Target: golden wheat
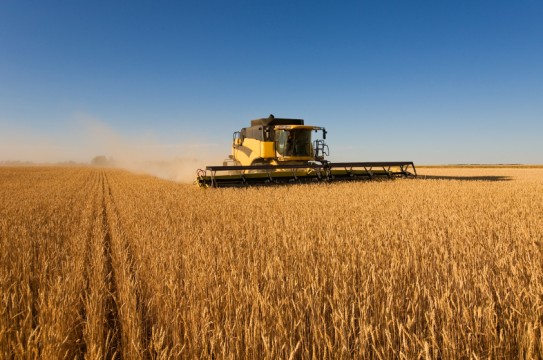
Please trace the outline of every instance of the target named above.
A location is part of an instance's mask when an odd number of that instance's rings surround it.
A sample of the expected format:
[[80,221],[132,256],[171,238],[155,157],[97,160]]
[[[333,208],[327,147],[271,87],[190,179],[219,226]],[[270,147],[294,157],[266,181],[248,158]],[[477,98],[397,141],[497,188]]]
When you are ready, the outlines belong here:
[[202,189],[117,170],[88,168],[4,168],[0,169],[0,358],[213,358],[248,359],[305,358],[434,358],[509,357],[542,358],[543,352],[543,168],[428,169],[418,179],[249,189]]

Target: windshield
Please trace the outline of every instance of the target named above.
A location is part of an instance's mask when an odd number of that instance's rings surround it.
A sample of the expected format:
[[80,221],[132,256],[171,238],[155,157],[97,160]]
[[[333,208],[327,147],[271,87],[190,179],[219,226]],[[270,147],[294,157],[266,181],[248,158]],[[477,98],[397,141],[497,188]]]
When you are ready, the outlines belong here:
[[276,150],[279,156],[286,157],[294,156],[301,157],[311,157],[312,155],[311,130],[276,130]]

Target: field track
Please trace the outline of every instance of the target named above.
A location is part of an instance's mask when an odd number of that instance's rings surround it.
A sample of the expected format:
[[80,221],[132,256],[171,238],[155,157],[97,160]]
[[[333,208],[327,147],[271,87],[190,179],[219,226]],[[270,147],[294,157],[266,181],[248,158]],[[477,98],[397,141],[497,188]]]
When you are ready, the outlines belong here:
[[0,167],[0,358],[250,358],[498,358],[543,358],[543,168],[423,168],[419,179],[291,186],[254,189],[204,189],[113,169],[45,167]]

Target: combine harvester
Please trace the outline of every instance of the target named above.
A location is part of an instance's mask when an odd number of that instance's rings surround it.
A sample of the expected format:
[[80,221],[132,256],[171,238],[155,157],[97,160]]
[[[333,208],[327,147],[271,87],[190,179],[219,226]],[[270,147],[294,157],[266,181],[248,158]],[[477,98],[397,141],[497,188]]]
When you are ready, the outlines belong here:
[[[324,127],[305,125],[303,119],[296,119],[276,118],[272,114],[267,118],[252,120],[250,126],[233,133],[232,155],[224,161],[223,166],[207,166],[205,170],[198,169],[196,183],[203,187],[222,187],[285,184],[316,182],[329,182],[343,180],[359,180],[380,178],[411,177],[416,177],[416,170],[413,162],[402,161],[396,162],[330,162],[324,159],[329,155],[329,150],[325,142],[327,132]],[[322,134],[322,139],[311,140],[313,132]]]

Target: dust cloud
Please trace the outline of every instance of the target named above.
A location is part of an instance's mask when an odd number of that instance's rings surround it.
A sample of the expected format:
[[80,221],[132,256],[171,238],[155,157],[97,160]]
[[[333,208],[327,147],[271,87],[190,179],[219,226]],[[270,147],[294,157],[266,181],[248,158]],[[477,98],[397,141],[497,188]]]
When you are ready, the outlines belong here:
[[125,169],[135,173],[152,175],[163,179],[186,183],[192,183],[196,178],[196,173],[197,169],[204,168],[212,163],[204,164],[203,165],[201,160],[195,158],[191,159],[182,158],[178,158],[170,160],[143,161],[131,160],[124,160],[120,161],[112,157],[105,166]]
[[52,133],[41,133],[35,130],[12,126],[0,132],[0,164],[65,164],[104,166],[119,168],[142,174],[147,174],[169,180],[185,183],[191,183],[195,180],[197,169],[210,165],[220,165],[229,152],[229,142],[218,144],[202,138],[198,143],[193,140],[198,137],[185,131],[179,134],[178,139],[173,144],[160,141],[154,133],[122,133],[114,130],[104,122],[88,116],[79,116],[75,121],[65,128]]
[[[138,134],[130,136],[120,134],[104,123],[93,119],[85,119],[84,123],[87,130],[88,146],[102,150],[95,155],[105,156],[107,160],[107,165],[129,170],[133,172],[147,174],[169,180],[186,183],[194,182],[197,169],[210,165],[221,164],[228,151],[227,147],[222,148],[216,144],[204,141],[198,142],[181,141],[174,143],[161,143],[154,134]],[[195,137],[185,132],[179,136],[188,139]]]

